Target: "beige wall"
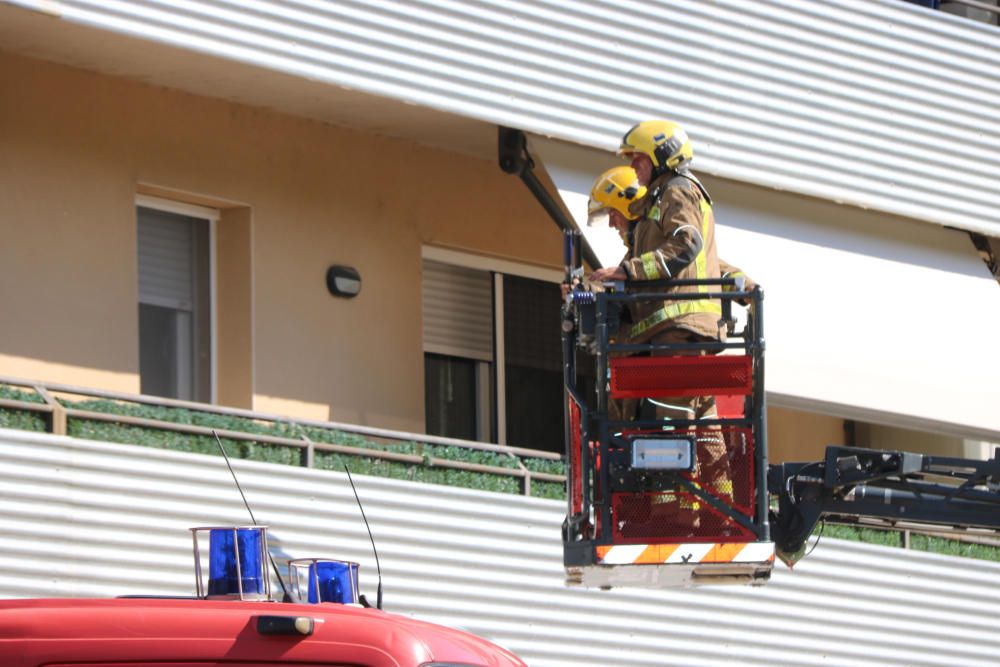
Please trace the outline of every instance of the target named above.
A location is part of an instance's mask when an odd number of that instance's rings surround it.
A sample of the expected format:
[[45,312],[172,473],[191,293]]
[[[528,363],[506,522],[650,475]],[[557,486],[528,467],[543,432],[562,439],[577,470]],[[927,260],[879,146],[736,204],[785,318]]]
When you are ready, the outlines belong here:
[[874,424],[859,423],[856,428],[858,446],[870,448],[914,452],[930,455],[956,457],[963,457],[969,455],[965,450],[966,441],[961,438]]
[[[196,203],[229,202],[245,208],[244,218],[223,215],[219,237],[252,249],[251,257],[226,256],[230,270],[220,270],[220,337],[219,400],[238,405],[245,403],[251,381],[254,407],[297,415],[422,431],[423,417],[420,274],[422,243],[554,266],[561,262],[561,236],[518,179],[502,174],[493,160],[478,160],[395,140],[65,67],[0,53],[0,234],[0,302],[5,322],[0,331],[0,374],[138,392],[137,295],[134,195],[142,187],[188,193],[179,197]],[[325,290],[325,270],[333,262],[357,267],[363,279],[362,294],[354,300],[335,299]],[[252,332],[227,331],[224,322],[253,321]],[[252,271],[249,296],[241,296],[238,279]],[[251,354],[253,369],[239,366]]]
[[241,206],[223,209],[216,230],[215,256],[216,260],[217,339],[216,352],[217,384],[216,402],[225,405],[246,408],[253,408],[253,279],[252,212],[249,207]]
[[783,408],[769,407],[767,428],[768,440],[768,455],[770,463],[777,463],[789,461],[810,461],[823,459],[825,450],[828,445],[846,445],[843,419]]
[[[0,374],[130,392],[139,391],[136,253],[134,194],[141,192],[222,209],[217,231],[218,402],[290,415],[422,431],[424,415],[420,295],[421,245],[430,244],[557,268],[561,258],[561,236],[517,178],[502,174],[493,161],[462,157],[410,143],[0,53],[0,234],[0,304],[5,320],[0,332]],[[773,408],[768,416],[772,461],[817,459],[826,445],[843,442],[843,427],[839,419]],[[363,275],[362,295],[350,301],[329,296],[323,278],[331,263],[351,264]]]
[[913,452],[930,455],[965,458],[986,459],[992,456],[993,444],[974,442],[955,437],[861,422],[851,422],[854,443],[848,442],[848,435],[845,431],[845,419],[781,408],[769,407],[768,412],[768,445],[770,462],[823,460],[827,445],[850,445],[868,448]]

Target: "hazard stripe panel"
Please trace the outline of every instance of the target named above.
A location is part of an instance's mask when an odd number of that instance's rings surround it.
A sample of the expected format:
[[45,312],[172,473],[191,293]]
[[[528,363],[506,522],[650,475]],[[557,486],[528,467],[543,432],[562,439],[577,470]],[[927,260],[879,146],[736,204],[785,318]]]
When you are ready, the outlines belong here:
[[607,565],[640,564],[668,564],[773,562],[775,554],[773,542],[756,542],[752,543],[705,543],[596,546],[597,563]]

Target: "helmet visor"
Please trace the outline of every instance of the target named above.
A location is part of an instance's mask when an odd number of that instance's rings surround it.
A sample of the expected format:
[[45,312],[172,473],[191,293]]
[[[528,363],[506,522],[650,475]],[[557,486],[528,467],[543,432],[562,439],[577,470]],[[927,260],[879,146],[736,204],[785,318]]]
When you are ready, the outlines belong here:
[[595,228],[599,229],[610,228],[611,224],[610,219],[610,209],[606,208],[598,208],[600,209],[590,211],[588,215],[587,224],[588,228]]

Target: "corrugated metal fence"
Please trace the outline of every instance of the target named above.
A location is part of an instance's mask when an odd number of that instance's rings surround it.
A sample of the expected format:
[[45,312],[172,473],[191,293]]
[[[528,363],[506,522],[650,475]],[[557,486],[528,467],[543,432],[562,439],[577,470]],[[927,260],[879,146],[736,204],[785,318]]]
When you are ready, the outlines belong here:
[[[568,589],[563,586],[559,529],[563,508],[560,502],[360,476],[356,482],[382,558],[386,609],[464,628],[509,647],[535,667],[706,665],[995,665],[1000,654],[1000,639],[995,632],[1000,564],[827,540],[792,572],[780,568],[764,588],[727,587],[661,591]],[[0,596],[98,596],[132,594],[192,594],[194,587],[189,526],[247,523],[246,511],[221,458],[0,429]],[[340,557],[362,562],[362,591],[374,593],[375,568],[363,522],[344,474],[236,460],[234,466],[258,520],[271,526],[272,550],[283,557]]]

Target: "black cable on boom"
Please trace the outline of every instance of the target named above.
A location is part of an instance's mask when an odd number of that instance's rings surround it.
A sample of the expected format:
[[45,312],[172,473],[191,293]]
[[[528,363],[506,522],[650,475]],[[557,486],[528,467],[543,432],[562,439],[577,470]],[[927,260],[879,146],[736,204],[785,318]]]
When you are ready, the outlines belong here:
[[[258,526],[255,518],[236,476],[222,442],[214,428],[212,433],[216,440],[241,496],[254,526]],[[283,594],[282,602],[292,602],[292,599],[285,585],[271,553],[268,549],[268,558],[281,587]]]
[[345,462],[344,467],[346,472],[367,529],[373,549],[374,556],[375,556],[378,578],[376,608],[380,610],[382,609],[383,594],[381,573],[379,561],[373,537],[359,497],[356,490],[350,471]]

